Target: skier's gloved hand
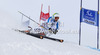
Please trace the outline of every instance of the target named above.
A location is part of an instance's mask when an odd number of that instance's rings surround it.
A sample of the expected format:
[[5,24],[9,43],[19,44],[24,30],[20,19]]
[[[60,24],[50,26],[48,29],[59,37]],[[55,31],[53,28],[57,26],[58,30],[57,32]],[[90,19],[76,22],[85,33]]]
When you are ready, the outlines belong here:
[[55,34],[59,31],[56,29],[56,30],[52,32]]
[[48,29],[52,31],[52,29],[50,28]]

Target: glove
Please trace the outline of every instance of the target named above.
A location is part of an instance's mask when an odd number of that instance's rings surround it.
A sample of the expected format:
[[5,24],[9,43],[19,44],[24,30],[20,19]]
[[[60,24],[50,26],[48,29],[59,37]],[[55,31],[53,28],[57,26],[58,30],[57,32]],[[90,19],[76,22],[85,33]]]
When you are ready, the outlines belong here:
[[48,29],[52,31],[52,29],[50,28]]
[[55,34],[59,31],[56,29],[56,30],[52,32]]

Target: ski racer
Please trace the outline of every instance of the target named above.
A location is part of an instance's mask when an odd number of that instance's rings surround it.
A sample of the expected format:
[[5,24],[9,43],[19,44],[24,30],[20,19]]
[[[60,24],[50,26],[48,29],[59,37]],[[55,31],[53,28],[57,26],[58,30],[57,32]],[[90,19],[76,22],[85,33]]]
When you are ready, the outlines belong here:
[[46,22],[43,23],[39,26],[41,27],[38,27],[33,30],[32,29],[30,26],[28,27],[29,29],[24,32],[37,33],[41,35],[43,35],[52,34],[50,33],[56,34],[58,32],[59,26],[59,20],[58,22],[59,18],[59,14],[58,13],[54,13],[53,16],[49,17]]
[[[36,33],[37,32],[41,34],[41,35],[45,35],[49,33],[57,34],[56,33],[58,32],[59,26],[59,20],[58,22],[59,18],[59,14],[58,13],[54,13],[53,16],[49,17],[47,21],[41,24],[43,25],[40,25],[40,28],[36,28],[34,29]],[[42,27],[44,28],[41,28]]]
[[57,13],[53,13],[55,14],[51,17],[49,17],[48,21],[47,19],[47,24],[49,28],[49,30],[53,31],[54,35],[55,34],[58,32],[59,24],[59,20],[58,22],[59,18],[59,14]]

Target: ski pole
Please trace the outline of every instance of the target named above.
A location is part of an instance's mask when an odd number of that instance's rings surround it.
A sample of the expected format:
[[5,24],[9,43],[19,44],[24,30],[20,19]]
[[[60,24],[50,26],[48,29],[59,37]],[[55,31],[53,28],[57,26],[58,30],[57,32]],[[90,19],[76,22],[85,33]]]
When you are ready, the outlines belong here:
[[18,12],[26,17],[37,24],[39,25],[41,25],[29,17],[22,13],[23,12],[18,11]]

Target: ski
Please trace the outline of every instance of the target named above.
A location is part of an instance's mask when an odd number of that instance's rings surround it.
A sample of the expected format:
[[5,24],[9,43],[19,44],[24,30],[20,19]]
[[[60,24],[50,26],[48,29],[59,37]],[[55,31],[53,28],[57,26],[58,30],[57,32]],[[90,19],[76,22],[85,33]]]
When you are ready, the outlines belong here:
[[38,38],[43,39],[43,36],[37,34],[29,33],[25,33],[28,35]]
[[51,37],[43,36],[43,38],[44,38],[55,41],[63,43],[61,42],[64,42],[64,40],[60,39],[53,38]]
[[36,34],[23,31],[17,29],[14,31],[16,31],[29,35],[33,37],[40,38],[38,39],[43,39],[43,36]]
[[33,37],[39,38],[42,39],[44,38],[47,39],[59,42],[62,42],[60,43],[64,42],[64,40],[55,38],[49,37],[43,35],[31,33],[23,31],[17,29],[14,31],[17,31],[23,33],[24,33]]

